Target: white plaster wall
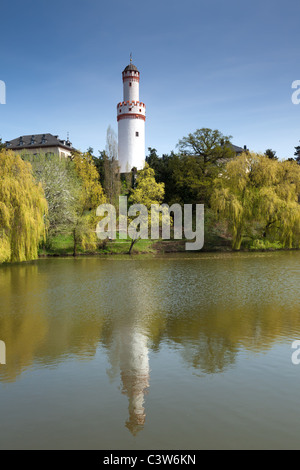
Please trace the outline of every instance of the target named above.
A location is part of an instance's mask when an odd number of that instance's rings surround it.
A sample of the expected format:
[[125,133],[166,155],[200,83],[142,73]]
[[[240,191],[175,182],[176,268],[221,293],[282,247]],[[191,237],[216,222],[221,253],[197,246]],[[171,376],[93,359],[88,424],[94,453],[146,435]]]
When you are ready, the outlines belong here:
[[[123,97],[124,101],[138,101],[139,99],[139,82],[137,81],[130,81],[126,80],[123,84]],[[131,87],[130,85],[131,82]]]
[[[133,167],[135,167],[139,170],[143,169],[145,164],[145,121],[141,119],[128,118],[119,120],[118,125],[118,157],[121,173],[130,172]],[[138,131],[139,137],[135,136]]]

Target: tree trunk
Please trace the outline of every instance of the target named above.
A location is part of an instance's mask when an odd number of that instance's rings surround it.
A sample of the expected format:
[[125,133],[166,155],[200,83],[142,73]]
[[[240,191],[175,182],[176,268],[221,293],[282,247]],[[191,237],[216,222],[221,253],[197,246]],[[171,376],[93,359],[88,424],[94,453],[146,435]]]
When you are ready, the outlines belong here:
[[76,234],[76,230],[74,227],[73,232],[73,256],[76,257],[77,255],[77,243]]
[[234,251],[239,251],[241,246],[242,241],[242,237],[243,238],[241,233],[238,233],[233,242],[233,246],[232,247]]
[[138,239],[132,239],[128,254],[131,254],[132,249],[134,245]]

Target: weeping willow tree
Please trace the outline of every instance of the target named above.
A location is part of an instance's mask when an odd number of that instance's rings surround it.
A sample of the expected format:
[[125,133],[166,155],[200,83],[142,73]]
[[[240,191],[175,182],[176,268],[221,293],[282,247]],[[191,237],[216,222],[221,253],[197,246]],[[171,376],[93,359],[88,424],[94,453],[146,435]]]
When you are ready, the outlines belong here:
[[36,183],[32,175],[32,171],[31,166],[28,162],[24,162],[19,156],[10,151],[0,150],[0,262],[26,261],[27,260],[36,259],[38,255],[38,246],[40,241],[45,235],[45,226],[44,219],[47,212],[47,203],[41,185]]
[[257,204],[257,208],[258,218],[263,225],[263,230],[262,237],[274,240],[279,240],[283,246],[288,248],[299,247],[300,239],[300,206],[299,202],[300,188],[300,168],[295,161],[276,162],[271,160],[271,164],[262,159],[255,172],[260,174],[259,179],[261,186],[258,191]]
[[107,201],[102,187],[99,181],[99,174],[93,161],[92,156],[88,153],[75,152],[72,158],[75,170],[75,174],[77,175],[79,184],[75,200],[72,225],[73,251],[74,256],[76,256],[78,246],[82,247],[84,250],[88,249],[95,250],[98,240],[95,231],[98,219],[96,216],[96,208],[101,204]]
[[222,174],[215,181],[215,187],[212,195],[211,204],[213,208],[221,219],[226,219],[230,230],[232,234],[232,248],[239,251],[241,245],[242,239],[248,225],[252,217],[253,193],[249,184],[249,167],[251,163],[252,156],[248,154],[237,158],[228,162]]
[[96,207],[100,204],[106,201],[103,189],[99,181],[99,174],[91,156],[88,152],[84,153],[76,152],[72,159],[75,166],[75,170],[77,174],[80,179],[82,185],[82,189],[80,197],[81,206],[83,211],[90,210]]
[[216,180],[211,202],[213,208],[221,219],[226,219],[232,235],[232,248],[239,251],[244,236],[249,234],[255,224],[260,224],[260,238],[279,242],[286,248],[299,247],[300,207],[297,199],[300,192],[300,167],[294,162],[287,161],[281,162],[255,153],[246,153],[227,163],[223,172]]

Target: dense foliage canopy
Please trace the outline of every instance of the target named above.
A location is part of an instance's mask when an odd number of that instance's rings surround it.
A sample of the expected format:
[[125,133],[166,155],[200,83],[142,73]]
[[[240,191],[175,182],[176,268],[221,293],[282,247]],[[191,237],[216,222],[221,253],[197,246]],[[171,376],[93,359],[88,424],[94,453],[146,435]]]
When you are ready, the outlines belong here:
[[227,163],[224,170],[215,181],[215,187],[212,197],[212,207],[220,217],[227,220],[232,234],[232,245],[234,249],[240,249],[243,237],[253,234],[253,227],[258,226],[257,238],[263,238],[280,241],[285,248],[299,247],[300,225],[300,206],[298,200],[300,192],[300,167],[294,162],[286,161],[282,162],[254,153],[244,153],[244,154]]
[[47,204],[41,184],[36,183],[33,177],[31,164],[23,161],[17,154],[16,156],[13,152],[2,149],[0,152],[0,262],[11,261],[24,261],[37,258],[39,241],[45,236],[45,217],[47,213]]

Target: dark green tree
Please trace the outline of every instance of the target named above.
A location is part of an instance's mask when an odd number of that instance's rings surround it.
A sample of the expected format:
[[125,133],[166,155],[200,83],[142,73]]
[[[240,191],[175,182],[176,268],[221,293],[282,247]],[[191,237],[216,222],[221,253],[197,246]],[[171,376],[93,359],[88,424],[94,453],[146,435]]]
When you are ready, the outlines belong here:
[[296,146],[298,147],[295,147],[295,154],[294,152],[296,162],[299,164],[300,164],[300,146]]
[[208,172],[211,166],[215,166],[219,163],[226,161],[234,157],[235,153],[231,144],[231,136],[224,136],[220,131],[207,128],[201,128],[192,133],[188,134],[188,136],[182,138],[177,145],[181,154],[196,157],[204,173]]
[[265,156],[271,159],[279,160],[278,159],[278,157],[276,155],[276,151],[274,151],[271,149],[267,149],[265,152]]
[[[183,202],[202,203],[209,205],[214,179],[221,173],[224,166],[228,161],[236,156],[231,143],[231,136],[225,136],[220,131],[207,128],[201,128],[181,139],[178,143],[182,165],[179,174],[177,172],[177,187],[179,186],[183,192],[182,196]],[[192,194],[188,192],[188,188],[192,190]]]

